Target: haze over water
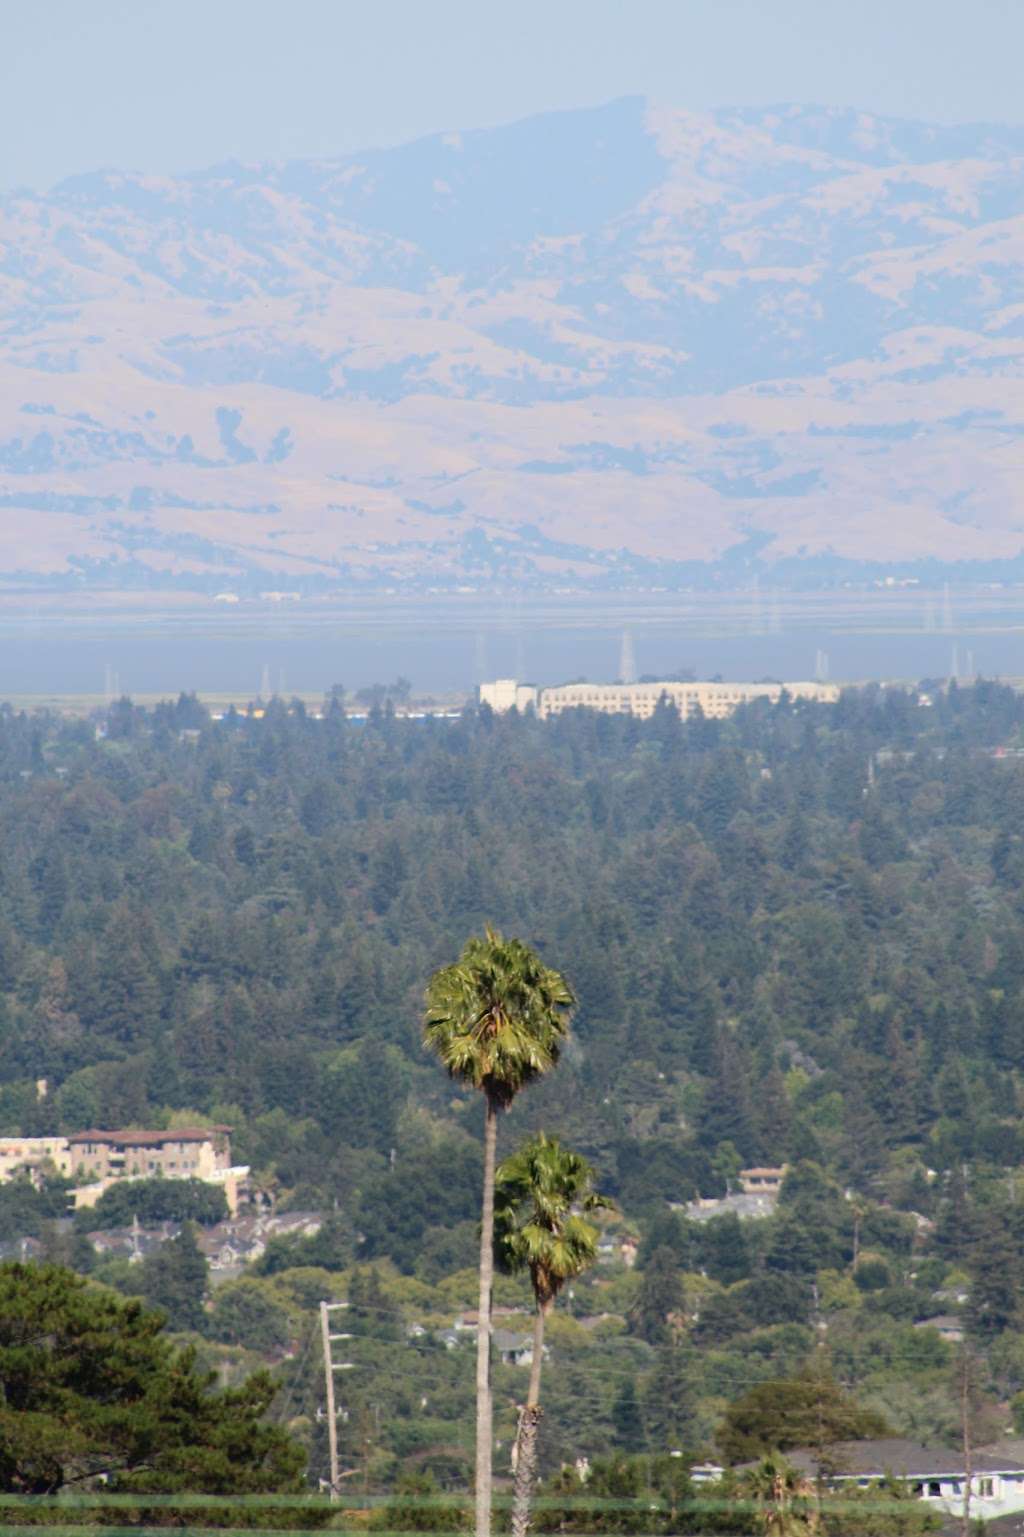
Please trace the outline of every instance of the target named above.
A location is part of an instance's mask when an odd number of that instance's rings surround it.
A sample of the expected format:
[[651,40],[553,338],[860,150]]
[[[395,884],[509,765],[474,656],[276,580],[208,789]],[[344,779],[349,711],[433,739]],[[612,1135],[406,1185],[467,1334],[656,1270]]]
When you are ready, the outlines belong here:
[[619,676],[623,633],[630,633],[637,673],[664,677],[689,667],[700,677],[804,679],[819,675],[843,682],[960,675],[1024,676],[1024,594],[1009,590],[944,597],[942,592],[899,590],[878,593],[663,595],[499,599],[477,594],[432,601],[400,598],[274,604],[257,600],[228,609],[209,604],[157,608],[142,598],[101,613],[47,605],[0,614],[0,695],[102,693],[113,684],[128,693],[222,692],[256,696],[269,679],[274,692],[318,693],[339,682],[350,690],[403,674],[420,694],[466,693],[485,677],[515,676],[545,685],[577,677],[611,681]]

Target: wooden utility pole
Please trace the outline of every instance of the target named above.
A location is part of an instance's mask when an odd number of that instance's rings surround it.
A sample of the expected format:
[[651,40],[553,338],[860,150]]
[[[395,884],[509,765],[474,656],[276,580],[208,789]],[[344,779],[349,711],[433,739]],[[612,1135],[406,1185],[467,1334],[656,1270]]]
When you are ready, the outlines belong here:
[[969,1537],[973,1473],[972,1416],[973,1360],[966,1340],[961,1348],[959,1365],[960,1371],[960,1400],[962,1444],[964,1467],[964,1495],[961,1520],[961,1537]]
[[340,1478],[337,1441],[337,1423],[333,1372],[337,1370],[351,1369],[352,1363],[340,1363],[336,1365],[333,1361],[331,1345],[334,1340],[352,1338],[349,1334],[331,1335],[330,1330],[330,1312],[348,1307],[348,1302],[334,1303],[320,1302],[320,1311],[329,1453],[329,1494],[332,1501],[337,1499]]
[[336,1414],[330,1334],[329,1304],[323,1300],[320,1305],[322,1343],[324,1366],[326,1407],[329,1453],[329,1491],[331,1500],[336,1499],[339,1475]]

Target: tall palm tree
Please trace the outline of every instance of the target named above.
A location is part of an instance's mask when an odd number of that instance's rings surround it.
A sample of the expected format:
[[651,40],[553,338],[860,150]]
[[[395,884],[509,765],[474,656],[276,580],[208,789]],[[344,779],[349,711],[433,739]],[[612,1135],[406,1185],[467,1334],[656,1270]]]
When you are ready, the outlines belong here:
[[490,1376],[491,1299],[493,1284],[494,1183],[497,1118],[526,1084],[550,1070],[557,1062],[574,997],[563,976],[543,964],[535,952],[520,940],[508,939],[488,926],[484,936],[468,940],[457,963],[435,972],[427,987],[424,1039],[450,1073],[483,1093],[485,1108],[484,1167],[481,1231],[476,1384],[477,1411],[476,1428],[475,1537],[490,1537],[492,1450],[492,1410]]
[[498,1258],[507,1270],[529,1270],[535,1301],[532,1363],[526,1403],[521,1412],[516,1443],[514,1497],[512,1523],[513,1537],[525,1537],[529,1524],[530,1502],[535,1471],[545,1322],[563,1285],[593,1264],[597,1251],[598,1230],[584,1214],[614,1204],[593,1189],[593,1170],[582,1157],[541,1132],[500,1165],[495,1184],[495,1233]]

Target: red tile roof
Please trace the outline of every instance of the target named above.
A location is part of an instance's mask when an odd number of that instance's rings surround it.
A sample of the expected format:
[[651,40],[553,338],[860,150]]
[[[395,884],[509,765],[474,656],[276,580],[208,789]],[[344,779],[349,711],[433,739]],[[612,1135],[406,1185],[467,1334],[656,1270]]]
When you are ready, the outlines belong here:
[[206,1128],[172,1128],[157,1131],[135,1130],[108,1131],[95,1129],[82,1131],[69,1137],[69,1144],[97,1143],[121,1147],[144,1146],[157,1146],[170,1142],[199,1142],[211,1140],[216,1136],[229,1133],[231,1128],[222,1124]]

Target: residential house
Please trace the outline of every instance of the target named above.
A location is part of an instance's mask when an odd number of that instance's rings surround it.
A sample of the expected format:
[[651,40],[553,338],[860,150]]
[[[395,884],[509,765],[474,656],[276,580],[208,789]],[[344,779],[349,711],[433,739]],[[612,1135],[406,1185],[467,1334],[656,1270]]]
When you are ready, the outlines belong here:
[[138,1263],[180,1232],[180,1224],[169,1220],[143,1228],[137,1221],[128,1226],[92,1231],[87,1236],[97,1254],[104,1257],[125,1258],[134,1263]]
[[957,1315],[940,1314],[919,1321],[914,1324],[915,1329],[931,1328],[936,1330],[945,1342],[953,1344],[961,1343],[964,1338],[964,1327],[963,1320]]
[[689,1220],[705,1222],[730,1213],[744,1219],[757,1219],[772,1216],[777,1206],[777,1196],[770,1193],[752,1194],[736,1192],[720,1198],[700,1198],[688,1203],[669,1202],[671,1209],[684,1211]]
[[[491,1314],[492,1326],[500,1320],[528,1316],[528,1309],[520,1306],[508,1305],[497,1305],[492,1307]],[[476,1333],[478,1326],[478,1311],[474,1309],[467,1309],[458,1315],[454,1321],[453,1327],[458,1331]]]
[[[493,1344],[498,1353],[503,1365],[532,1367],[533,1359],[533,1341],[530,1335],[520,1335],[504,1329],[495,1329],[492,1335]],[[548,1346],[543,1346],[543,1355],[546,1360],[548,1353]]]
[[787,1165],[777,1167],[767,1166],[757,1166],[739,1170],[739,1179],[742,1192],[747,1195],[766,1196],[777,1199],[787,1171]]
[[690,1469],[690,1477],[692,1482],[697,1485],[718,1483],[724,1475],[725,1470],[723,1466],[711,1461],[693,1465]]
[[[959,1451],[928,1447],[898,1437],[871,1440],[840,1443],[828,1448],[829,1465],[828,1484],[838,1490],[848,1487],[870,1488],[872,1484],[893,1477],[908,1483],[921,1501],[949,1515],[962,1514],[967,1480],[963,1455]],[[996,1447],[972,1454],[971,1512],[973,1518],[984,1521],[1024,1511],[1024,1457],[1017,1452]],[[788,1452],[787,1459],[798,1471],[816,1477],[820,1458],[814,1449],[804,1448]]]
[[21,1237],[0,1243],[0,1261],[18,1261],[23,1262],[41,1260],[43,1253],[43,1246],[40,1240],[32,1237]]
[[235,1272],[262,1257],[270,1239],[277,1237],[313,1237],[320,1229],[323,1220],[318,1213],[298,1212],[271,1214],[261,1212],[256,1214],[232,1218],[214,1225],[200,1233],[198,1243],[208,1260],[212,1272]]

